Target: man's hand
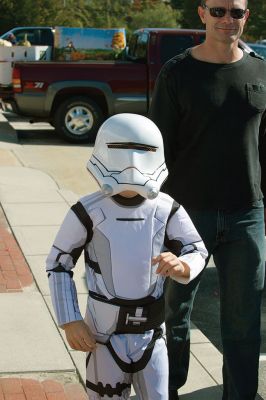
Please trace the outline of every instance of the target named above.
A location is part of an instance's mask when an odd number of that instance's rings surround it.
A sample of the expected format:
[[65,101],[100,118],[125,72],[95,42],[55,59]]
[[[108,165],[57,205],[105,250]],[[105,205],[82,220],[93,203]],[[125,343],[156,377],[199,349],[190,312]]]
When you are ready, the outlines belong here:
[[62,328],[64,329],[67,340],[71,348],[75,350],[86,352],[91,352],[96,349],[96,342],[89,328],[82,319],[78,321],[74,321],[63,325]]
[[189,266],[172,253],[170,252],[164,252],[159,255],[155,257],[153,257],[152,261],[152,265],[159,264],[157,268],[156,273],[161,275],[164,276],[174,278],[180,277],[189,278],[190,274],[190,270]]

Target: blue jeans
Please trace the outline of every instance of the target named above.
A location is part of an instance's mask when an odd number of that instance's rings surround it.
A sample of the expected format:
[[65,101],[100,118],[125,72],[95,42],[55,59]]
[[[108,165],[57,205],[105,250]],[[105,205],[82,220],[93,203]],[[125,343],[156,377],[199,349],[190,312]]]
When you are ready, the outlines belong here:
[[[220,310],[221,332],[223,351],[223,400],[254,400],[257,392],[260,345],[261,302],[264,283],[265,265],[264,209],[262,201],[257,201],[250,208],[231,212],[225,212],[221,210],[203,211],[187,210],[205,244],[210,256],[212,255],[217,269],[220,288]],[[171,280],[167,281],[165,290],[166,302],[166,315],[167,343],[169,359],[169,389],[178,389],[186,382],[189,364],[190,333],[189,335],[190,315],[192,310],[194,298],[200,282],[199,276],[188,285],[183,285]]]

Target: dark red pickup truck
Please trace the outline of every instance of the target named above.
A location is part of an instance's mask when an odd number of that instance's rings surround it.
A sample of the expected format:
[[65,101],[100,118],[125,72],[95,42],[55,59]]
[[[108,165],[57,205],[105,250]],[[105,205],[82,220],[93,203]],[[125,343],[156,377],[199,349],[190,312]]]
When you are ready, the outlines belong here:
[[202,30],[162,29],[148,29],[136,30],[130,40],[124,59],[115,61],[51,62],[17,62],[14,67],[13,74],[13,94],[6,97],[5,101],[11,104],[14,112],[24,116],[28,116],[31,121],[48,121],[54,126],[58,134],[68,141],[75,142],[94,141],[99,125],[110,115],[123,112],[146,114],[148,110],[156,78],[163,64],[170,58],[186,49],[202,42],[206,33]]

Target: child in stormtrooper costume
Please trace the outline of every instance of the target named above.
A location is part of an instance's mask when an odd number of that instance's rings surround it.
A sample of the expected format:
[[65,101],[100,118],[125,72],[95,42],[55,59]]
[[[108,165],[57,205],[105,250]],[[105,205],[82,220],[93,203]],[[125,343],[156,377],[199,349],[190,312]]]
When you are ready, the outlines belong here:
[[[154,123],[146,117],[133,114],[118,114],[107,119],[99,129],[93,152],[87,167],[100,186],[101,191],[82,197],[68,212],[61,226],[47,259],[47,269],[52,300],[58,324],[65,332],[67,340],[73,349],[87,352],[86,365],[86,386],[89,400],[110,399],[129,399],[132,384],[139,400],[168,400],[168,361],[164,333],[164,312],[163,287],[166,277],[186,284],[198,275],[204,266],[207,252],[201,239],[185,210],[170,197],[159,190],[168,174],[164,159],[163,144],[160,132]],[[81,315],[72,271],[83,250],[84,254],[87,284],[89,293],[85,318]]]

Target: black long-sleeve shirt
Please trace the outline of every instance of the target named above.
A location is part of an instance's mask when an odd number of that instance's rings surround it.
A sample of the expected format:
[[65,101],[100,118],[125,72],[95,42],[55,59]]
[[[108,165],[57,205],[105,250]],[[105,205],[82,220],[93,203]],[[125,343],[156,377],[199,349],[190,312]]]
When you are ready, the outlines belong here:
[[[166,161],[169,171],[169,177],[163,189],[184,206],[195,209],[209,209],[218,208],[228,210],[246,206],[263,197],[261,189],[261,169],[259,159],[259,131],[261,135],[261,145],[265,145],[261,152],[262,165],[266,155],[265,144],[266,140],[262,138],[266,129],[266,62],[244,53],[242,60],[229,64],[217,64],[200,61],[193,58],[190,49],[170,60],[163,68],[157,80],[150,111],[150,117],[157,125],[162,133],[164,141]],[[263,182],[266,177],[266,160],[263,166]],[[264,182],[263,187],[266,195],[266,186]]]

